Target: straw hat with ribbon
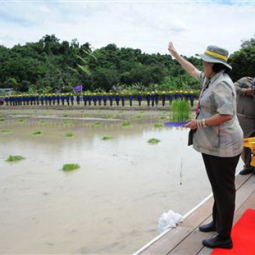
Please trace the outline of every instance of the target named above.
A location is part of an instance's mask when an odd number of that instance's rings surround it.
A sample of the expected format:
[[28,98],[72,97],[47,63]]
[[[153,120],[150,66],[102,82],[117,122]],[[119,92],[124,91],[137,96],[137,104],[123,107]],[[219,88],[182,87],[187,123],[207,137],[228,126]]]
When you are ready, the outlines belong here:
[[212,46],[208,46],[204,53],[205,54],[198,54],[202,59],[203,61],[213,63],[220,63],[224,65],[231,70],[233,68],[227,63],[229,52],[225,49],[221,48],[217,46],[211,45]]

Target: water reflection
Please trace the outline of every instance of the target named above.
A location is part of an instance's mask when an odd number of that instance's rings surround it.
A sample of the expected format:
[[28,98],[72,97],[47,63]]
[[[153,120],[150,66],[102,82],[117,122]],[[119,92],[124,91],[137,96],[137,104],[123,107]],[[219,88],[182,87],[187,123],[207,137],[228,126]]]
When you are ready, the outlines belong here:
[[[131,254],[157,235],[157,220],[163,212],[170,209],[184,214],[209,194],[210,190],[199,155],[186,145],[187,130],[182,128],[154,128],[155,120],[142,118],[130,120],[131,125],[127,127],[122,127],[123,119],[112,120],[70,119],[68,123],[63,119],[45,118],[41,119],[22,116],[18,116],[0,123],[0,131],[7,128],[11,133],[0,133],[0,172],[1,176],[0,185],[1,218],[0,233],[0,253],[27,254],[37,254],[41,253],[52,254]],[[78,170],[70,173],[64,173],[60,168],[66,163],[77,163],[82,167]],[[26,159],[20,162],[10,164],[5,161],[9,155],[23,155]],[[150,138],[156,138],[161,141],[156,145],[152,145],[147,142]],[[33,135],[33,131],[42,131],[40,136]],[[66,133],[74,133],[74,137],[70,138],[66,137]],[[107,141],[101,140],[105,136],[113,138]],[[21,124],[20,119],[24,120]]]

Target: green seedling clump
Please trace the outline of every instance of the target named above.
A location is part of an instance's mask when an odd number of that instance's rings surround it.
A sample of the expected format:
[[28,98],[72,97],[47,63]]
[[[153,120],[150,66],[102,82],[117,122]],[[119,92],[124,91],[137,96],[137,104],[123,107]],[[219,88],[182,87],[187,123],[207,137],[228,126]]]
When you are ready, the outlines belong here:
[[11,132],[11,130],[5,129],[0,131],[2,132],[0,133],[6,134]]
[[155,123],[154,126],[156,128],[162,128],[163,126],[163,124],[161,123]]
[[41,135],[43,133],[40,131],[35,131],[31,134],[36,135]]
[[130,122],[126,121],[122,123],[123,128],[124,127],[126,127],[130,126]]
[[106,136],[101,139],[103,140],[109,140],[113,138],[111,137]]
[[66,133],[66,135],[65,136],[69,138],[74,137],[76,135],[73,133]]
[[96,122],[92,125],[95,127],[97,127],[101,126],[101,122]]
[[63,164],[62,170],[68,172],[68,171],[72,171],[77,169],[81,167],[77,164],[65,164],[64,166]]
[[190,106],[188,101],[183,100],[179,99],[180,100],[173,100],[171,104],[170,108],[172,112],[171,121],[174,122],[183,122],[189,120],[191,117],[191,111]]
[[160,142],[161,141],[155,138],[152,138],[148,140],[148,143],[152,144],[156,144]]
[[14,162],[19,161],[25,159],[24,157],[17,155],[10,155],[6,161],[9,162]]

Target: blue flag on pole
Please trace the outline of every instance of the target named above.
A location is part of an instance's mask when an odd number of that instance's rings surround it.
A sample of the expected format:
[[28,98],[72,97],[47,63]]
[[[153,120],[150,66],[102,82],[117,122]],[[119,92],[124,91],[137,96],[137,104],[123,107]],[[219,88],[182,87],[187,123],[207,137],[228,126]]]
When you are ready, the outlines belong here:
[[77,92],[82,92],[83,88],[83,85],[76,85],[78,86],[74,87],[74,91]]

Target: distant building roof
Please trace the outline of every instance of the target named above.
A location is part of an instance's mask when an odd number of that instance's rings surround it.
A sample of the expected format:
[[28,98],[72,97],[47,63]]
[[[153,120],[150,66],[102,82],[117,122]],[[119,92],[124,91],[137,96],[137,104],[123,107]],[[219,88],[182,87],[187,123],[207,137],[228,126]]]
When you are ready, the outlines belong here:
[[8,91],[15,90],[13,88],[0,88],[0,91]]
[[0,95],[11,94],[12,90],[13,91],[15,90],[12,88],[0,88]]

